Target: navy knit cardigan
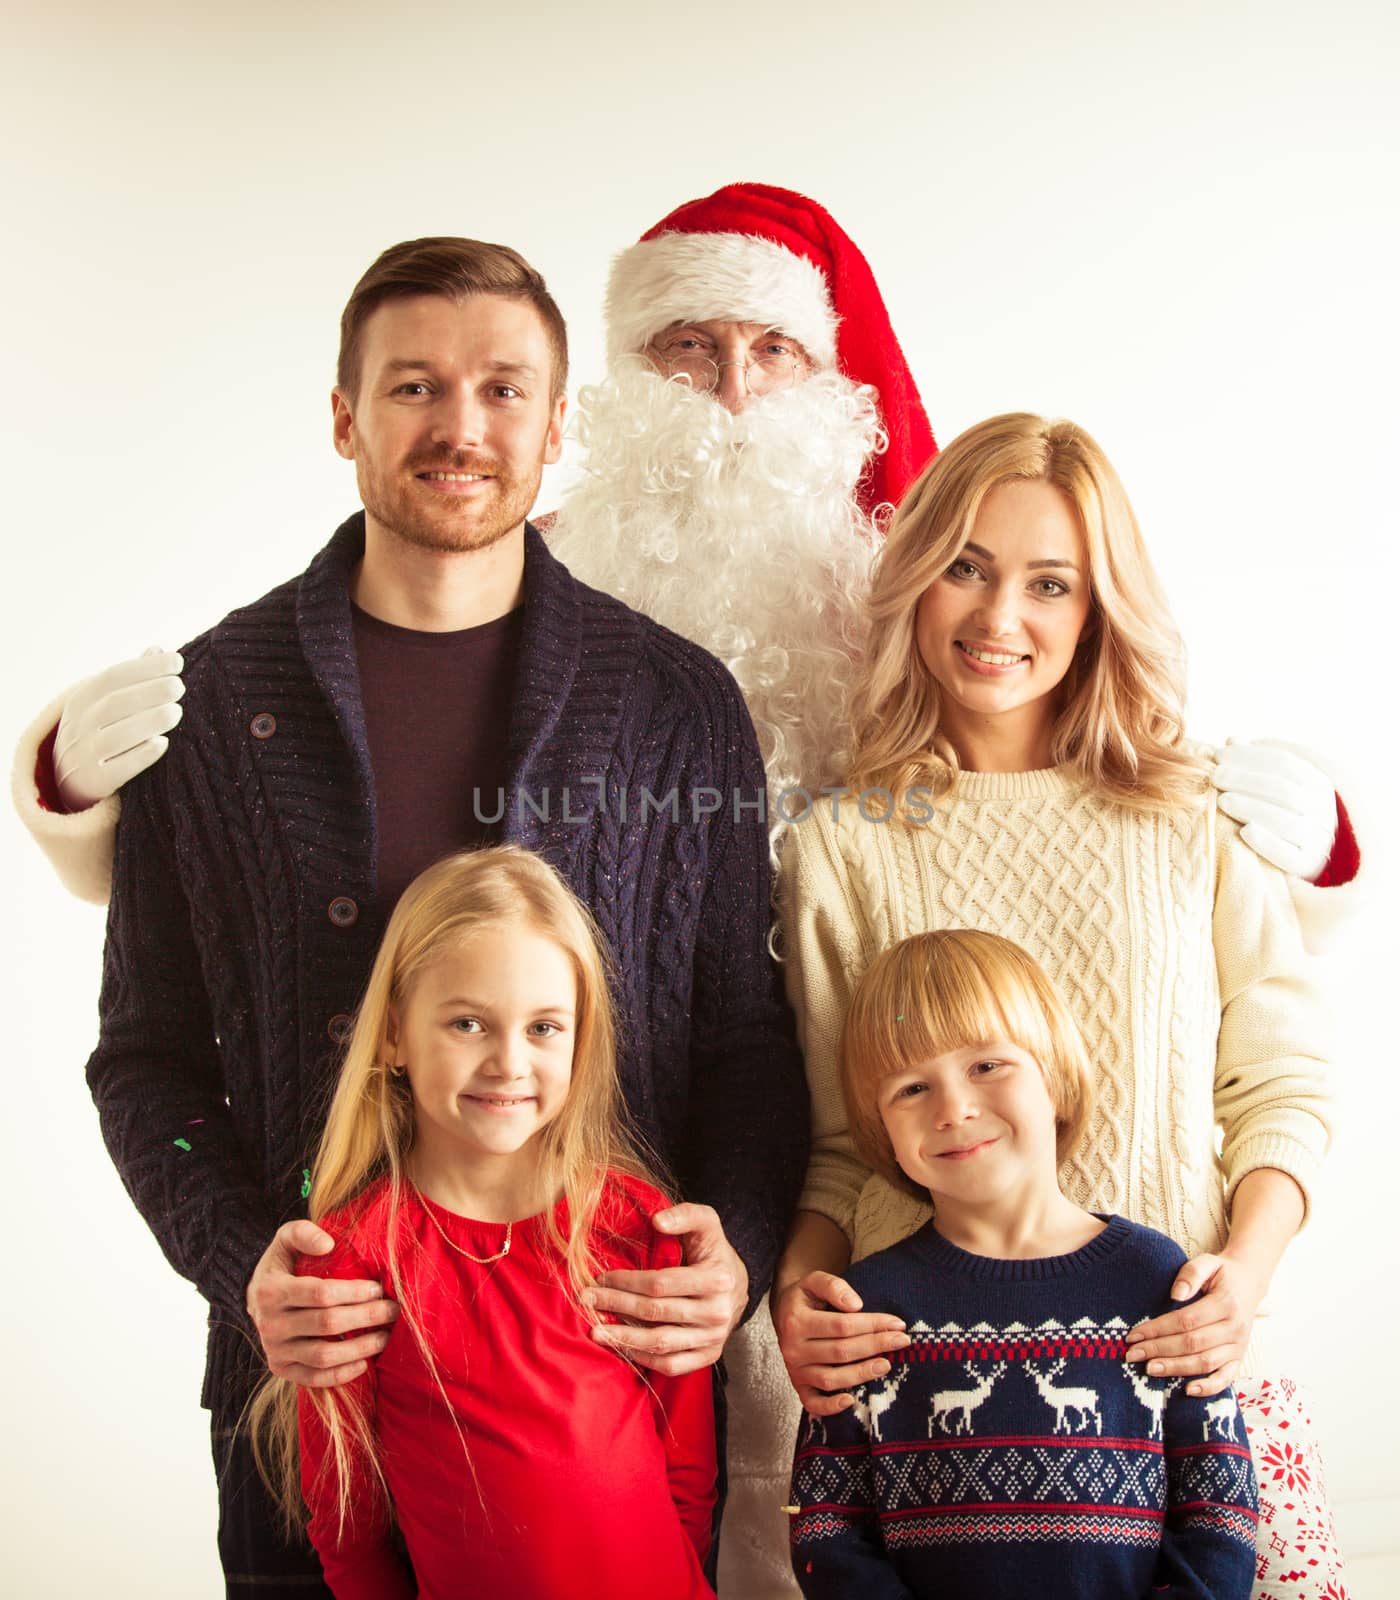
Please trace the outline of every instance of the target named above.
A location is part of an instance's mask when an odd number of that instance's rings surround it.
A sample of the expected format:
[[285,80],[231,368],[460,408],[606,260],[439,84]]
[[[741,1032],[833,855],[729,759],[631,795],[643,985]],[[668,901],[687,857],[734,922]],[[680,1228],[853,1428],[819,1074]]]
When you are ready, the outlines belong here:
[[[304,1211],[302,1192],[334,1083],[337,1057],[383,929],[375,885],[375,798],[352,636],[348,578],[364,547],[363,514],[348,520],[305,572],[187,645],[185,718],[167,756],[124,790],[104,959],[100,1040],[87,1069],[105,1140],[127,1188],[172,1263],[209,1301],[211,1330],[204,1403],[221,1412],[240,1405],[261,1365],[244,1308],[245,1285],[279,1223]],[[611,598],[577,582],[527,527],[523,627],[510,720],[504,838],[541,852],[592,909],[615,953],[624,1096],[639,1133],[670,1167],[684,1197],[714,1205],[750,1273],[750,1309],[769,1281],[806,1165],[808,1103],[792,1022],[766,944],[770,920],[766,826],[753,806],[766,781],[750,722],[734,680],[713,657]]]

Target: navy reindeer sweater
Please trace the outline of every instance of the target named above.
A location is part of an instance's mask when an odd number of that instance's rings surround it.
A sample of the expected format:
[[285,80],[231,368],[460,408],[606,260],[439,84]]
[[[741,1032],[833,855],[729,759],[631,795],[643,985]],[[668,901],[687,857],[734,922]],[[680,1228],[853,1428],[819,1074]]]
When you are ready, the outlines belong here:
[[1195,1600],[1247,1600],[1253,1580],[1258,1493],[1243,1423],[1231,1391],[1210,1399],[1189,1397],[1181,1380],[1153,1379],[1125,1359],[1127,1329],[1172,1307],[1168,1293],[1185,1258],[1177,1244],[1151,1230],[1114,1216],[1091,1242],[1067,1256],[1004,1261],[970,1255],[941,1238],[930,1224],[900,1244],[863,1261],[846,1274],[867,1308],[904,1317],[913,1343],[892,1355],[888,1377],[857,1389],[855,1406],[829,1419],[804,1418],[794,1468],[793,1562],[804,1596],[923,1600],[936,1596],[977,1596],[981,1600],[1121,1600],[1160,1595]]

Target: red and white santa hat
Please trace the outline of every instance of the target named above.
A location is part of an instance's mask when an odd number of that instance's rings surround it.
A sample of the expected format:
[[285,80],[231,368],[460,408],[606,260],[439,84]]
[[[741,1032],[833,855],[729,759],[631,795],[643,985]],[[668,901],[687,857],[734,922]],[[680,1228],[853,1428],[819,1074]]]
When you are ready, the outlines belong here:
[[771,325],[801,343],[818,367],[835,367],[855,382],[875,387],[890,448],[875,459],[859,491],[865,509],[897,500],[937,450],[927,415],[870,268],[859,249],[824,208],[800,194],[773,186],[741,182],[678,207],[615,260],[605,297],[609,360],[641,350],[660,330],[683,321],[733,320]]

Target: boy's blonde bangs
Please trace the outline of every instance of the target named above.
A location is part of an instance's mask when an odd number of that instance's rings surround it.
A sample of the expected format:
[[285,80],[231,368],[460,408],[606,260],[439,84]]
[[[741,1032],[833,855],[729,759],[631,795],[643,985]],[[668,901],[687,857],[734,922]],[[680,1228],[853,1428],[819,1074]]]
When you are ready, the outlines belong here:
[[878,1107],[878,1087],[883,1080],[943,1053],[1000,1038],[1021,1047],[1040,1063],[1056,1115],[1058,1153],[1061,1161],[1077,1143],[1086,1124],[1092,1100],[1091,1079],[1080,1031],[1056,989],[1037,962],[1011,940],[977,930],[936,930],[911,937],[880,953],[859,982],[848,1013],[841,1045],[841,1078],[852,1136],[863,1156],[890,1181],[926,1199],[926,1192],[898,1168]]

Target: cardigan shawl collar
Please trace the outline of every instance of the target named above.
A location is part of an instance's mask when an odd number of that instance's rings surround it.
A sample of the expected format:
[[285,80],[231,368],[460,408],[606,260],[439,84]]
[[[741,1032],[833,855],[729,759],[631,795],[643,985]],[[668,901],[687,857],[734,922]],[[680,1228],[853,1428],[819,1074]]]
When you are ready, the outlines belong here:
[[[539,780],[593,777],[595,771],[550,772],[547,756],[574,683],[583,650],[584,597],[603,599],[577,581],[549,551],[537,529],[525,524],[522,643],[512,696],[507,749],[507,790],[512,796]],[[345,521],[297,582],[296,626],[310,671],[333,714],[354,763],[356,784],[374,838],[374,791],[351,619],[349,582],[365,548],[365,516],[362,510]],[[502,823],[502,838],[529,848],[545,848],[541,818],[527,806],[511,804]],[[590,718],[588,749],[602,752],[611,748],[622,711],[619,695],[605,726]],[[623,608],[605,601],[614,633],[622,618],[633,619]]]

